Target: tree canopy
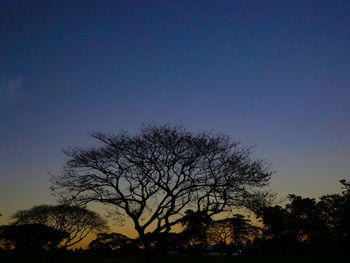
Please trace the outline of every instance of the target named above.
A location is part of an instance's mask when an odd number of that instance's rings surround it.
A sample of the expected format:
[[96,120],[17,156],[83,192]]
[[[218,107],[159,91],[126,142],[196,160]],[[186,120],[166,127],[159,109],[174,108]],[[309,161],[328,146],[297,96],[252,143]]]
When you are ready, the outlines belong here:
[[82,207],[63,205],[38,205],[40,206],[35,206],[30,209],[17,211],[12,217],[15,220],[13,224],[17,225],[36,224],[40,224],[68,233],[64,240],[62,246],[67,248],[81,241],[89,234],[93,232],[100,232],[106,228],[106,221],[99,215],[95,212]]
[[52,182],[53,190],[64,199],[82,205],[92,202],[98,202],[112,205],[121,212],[125,213],[133,222],[136,229],[147,250],[151,247],[146,238],[146,233],[168,233],[173,226],[180,223],[186,210],[190,209],[194,212],[203,211],[209,216],[220,213],[233,206],[241,206],[246,205],[259,194],[257,189],[267,185],[271,176],[268,166],[263,160],[253,158],[251,149],[242,147],[228,136],[204,132],[196,134],[188,131],[182,127],[173,127],[169,125],[150,125],[141,127],[139,134],[134,135],[124,132],[115,135],[100,132],[91,134],[100,144],[100,146],[87,148],[73,147],[64,152],[68,157],[63,173],[52,176]]

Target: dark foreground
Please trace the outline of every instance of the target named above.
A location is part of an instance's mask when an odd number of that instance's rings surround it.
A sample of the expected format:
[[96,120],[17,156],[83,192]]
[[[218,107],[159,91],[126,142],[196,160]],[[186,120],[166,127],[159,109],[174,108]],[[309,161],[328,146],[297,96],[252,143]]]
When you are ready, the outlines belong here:
[[[231,257],[225,256],[165,256],[156,258],[156,263],[227,263],[251,263],[255,262],[264,263],[292,263],[296,262],[305,263],[332,263],[349,262],[349,258],[345,256],[327,257],[310,256],[308,257],[284,256],[235,256]],[[138,257],[107,257],[106,258],[100,257],[69,257],[50,259],[7,258],[9,259],[0,258],[2,263],[41,263],[45,262],[56,263],[141,263],[145,262],[143,257]]]

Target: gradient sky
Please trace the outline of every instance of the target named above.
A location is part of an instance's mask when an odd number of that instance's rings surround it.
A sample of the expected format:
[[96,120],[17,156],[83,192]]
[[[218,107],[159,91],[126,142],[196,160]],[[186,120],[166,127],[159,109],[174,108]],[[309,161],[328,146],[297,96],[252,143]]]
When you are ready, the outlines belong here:
[[88,146],[95,142],[86,133],[90,131],[118,132],[123,128],[135,133],[141,124],[150,122],[182,124],[192,131],[211,130],[227,134],[247,145],[256,145],[256,156],[267,159],[275,172],[270,187],[281,196],[291,193],[313,196],[340,191],[339,178],[350,179],[350,1],[313,1],[86,1],[71,0],[49,1],[16,1],[0,0],[0,213],[0,223],[6,223],[10,215],[18,209],[27,209],[36,204],[56,203],[49,190],[49,172],[58,174],[65,160],[62,150],[72,145]]

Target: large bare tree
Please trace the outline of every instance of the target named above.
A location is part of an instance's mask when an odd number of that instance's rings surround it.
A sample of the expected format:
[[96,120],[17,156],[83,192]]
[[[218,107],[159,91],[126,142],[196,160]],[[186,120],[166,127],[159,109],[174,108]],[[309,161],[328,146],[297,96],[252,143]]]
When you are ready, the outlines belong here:
[[152,246],[146,234],[156,235],[160,233],[167,233],[176,225],[180,223],[185,211],[189,209],[195,212],[203,211],[210,216],[220,213],[234,206],[241,206],[249,203],[257,194],[257,189],[268,184],[271,174],[265,162],[260,159],[254,159],[250,148],[244,148],[227,136],[204,132],[196,134],[188,131],[182,127],[173,127],[169,125],[151,125],[141,127],[139,134],[134,135],[124,132],[115,135],[103,133],[90,134],[102,144],[98,147],[84,148],[73,147],[64,152],[69,158],[65,165],[63,173],[52,177],[53,190],[64,199],[73,201],[77,204],[84,205],[90,202],[98,202],[112,205],[131,219],[149,256],[152,252]]

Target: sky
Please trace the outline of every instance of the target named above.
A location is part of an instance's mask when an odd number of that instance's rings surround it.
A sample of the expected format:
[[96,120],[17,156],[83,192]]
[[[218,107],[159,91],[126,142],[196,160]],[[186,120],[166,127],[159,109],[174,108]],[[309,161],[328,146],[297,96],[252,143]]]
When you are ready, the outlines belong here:
[[141,125],[153,122],[182,125],[192,132],[211,131],[226,134],[245,145],[255,145],[255,156],[268,160],[274,173],[270,188],[282,197],[290,193],[313,197],[340,191],[339,179],[350,179],[350,1],[317,1],[132,1],[92,1],[86,0],[28,1],[0,0],[0,214],[0,224],[7,223],[11,214],[20,209],[27,209],[38,204],[56,204],[50,191],[49,174],[59,174],[66,158],[61,151],[70,146],[88,146],[95,143],[87,133],[92,131],[117,132],[123,129],[135,134]]

